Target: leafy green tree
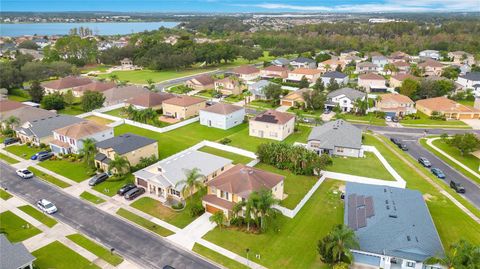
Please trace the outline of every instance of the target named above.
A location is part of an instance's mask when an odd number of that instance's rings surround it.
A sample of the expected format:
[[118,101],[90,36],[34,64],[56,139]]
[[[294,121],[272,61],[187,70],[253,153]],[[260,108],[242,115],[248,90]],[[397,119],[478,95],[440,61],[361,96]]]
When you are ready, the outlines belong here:
[[75,96],[73,94],[72,90],[68,90],[64,95],[63,97],[66,104],[70,106],[75,102]]
[[324,61],[329,60],[331,59],[331,55],[330,55],[326,53],[320,53],[322,54],[318,54],[315,58],[315,59],[317,63],[317,64]]
[[86,91],[83,95],[81,99],[81,103],[83,111],[88,112],[102,107],[105,100],[105,96],[100,92],[88,91]]
[[222,212],[221,210],[216,212],[211,216],[210,215],[209,220],[213,223],[218,224],[216,225],[220,228],[222,228],[224,224],[226,219],[223,210]]
[[114,175],[120,177],[126,174],[130,171],[130,164],[127,158],[123,156],[120,156],[116,154],[114,157],[114,159],[110,161],[109,166],[109,170],[112,171],[113,171]]
[[325,86],[321,77],[319,77],[316,81],[312,88],[315,90],[322,92],[325,90]]
[[317,249],[320,255],[322,262],[327,263],[331,265],[342,263],[353,264],[353,255],[350,250],[350,249],[359,247],[359,243],[353,230],[342,224],[334,226],[332,230],[322,239],[318,242]]
[[420,82],[416,80],[408,78],[403,81],[401,86],[399,90],[399,93],[407,96],[413,98],[419,90],[420,88]]
[[266,231],[268,227],[272,223],[276,216],[280,214],[280,211],[273,206],[278,205],[280,201],[274,197],[271,190],[262,190],[255,193],[250,194],[249,200],[251,198],[255,200],[256,207],[259,215],[260,221],[260,227],[262,231]]
[[327,86],[327,91],[330,92],[331,92],[340,88],[340,86],[337,81],[333,78],[331,78],[328,85]]
[[10,62],[0,62],[0,87],[3,88],[10,89],[22,86],[23,80],[22,76],[19,70]]
[[448,143],[456,148],[460,151],[462,156],[463,155],[468,154],[480,148],[480,140],[475,134],[471,133],[467,133],[463,134],[457,134],[453,136],[449,141],[448,139]]
[[26,40],[24,41],[18,45],[18,48],[29,49],[33,50],[37,50],[39,47],[36,43],[30,40]]
[[183,185],[182,192],[184,198],[185,196],[186,198],[187,194],[190,199],[194,191],[199,189],[203,187],[203,183],[202,180],[203,180],[205,176],[200,173],[200,169],[196,168],[187,171],[185,171],[185,179],[182,180],[178,182],[175,186],[176,187],[182,185]]
[[82,140],[83,146],[80,152],[83,156],[83,160],[86,165],[93,168],[95,167],[94,159],[97,152],[96,143],[96,141],[92,138],[87,138]]
[[305,76],[303,76],[298,84],[298,85],[300,89],[304,88],[308,88],[310,84],[308,80]]
[[60,110],[65,108],[65,103],[63,97],[63,95],[59,93],[52,93],[54,94],[50,94],[43,97],[41,101],[41,104],[44,109],[51,110]]
[[271,83],[264,87],[264,93],[267,99],[269,99],[273,100],[274,103],[278,103],[282,94],[283,90],[282,90],[280,85]]
[[461,71],[459,67],[453,66],[448,66],[443,69],[442,72],[441,76],[449,79],[456,80]]
[[263,51],[259,49],[254,49],[246,47],[243,47],[239,52],[240,56],[247,60],[248,60],[249,64],[250,62],[259,58],[263,55]]
[[45,93],[44,88],[43,88],[38,80],[34,80],[31,84],[29,89],[28,91],[30,95],[33,102],[40,103]]
[[444,266],[449,269],[460,268],[468,268],[477,269],[480,263],[480,246],[471,243],[463,239],[453,244],[446,250],[444,255],[440,255],[428,258],[423,262],[430,265],[439,264]]
[[326,96],[319,90],[314,90],[312,91],[307,91],[303,93],[303,97],[305,101],[305,107],[314,111],[318,110],[324,107],[324,105],[326,100]]

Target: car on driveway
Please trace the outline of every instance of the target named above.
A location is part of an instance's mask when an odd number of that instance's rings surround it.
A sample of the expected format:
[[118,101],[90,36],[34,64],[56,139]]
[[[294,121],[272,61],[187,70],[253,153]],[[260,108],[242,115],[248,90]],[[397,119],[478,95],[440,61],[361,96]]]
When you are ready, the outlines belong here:
[[3,143],[4,143],[5,146],[15,143],[21,140],[17,138],[6,138]]
[[24,179],[32,178],[35,175],[32,172],[27,169],[18,169],[17,171],[16,169],[16,174],[20,177]]
[[142,194],[145,193],[145,189],[140,187],[136,187],[125,193],[124,198],[127,200],[132,200],[136,198]]
[[45,152],[47,153],[40,154],[37,156],[37,160],[40,161],[48,160],[49,159],[55,155],[51,152]]
[[127,184],[120,188],[117,192],[118,195],[122,196],[129,191],[137,187],[135,186],[137,185],[130,183],[128,184]]
[[58,211],[55,205],[51,202],[45,199],[44,199],[37,201],[37,207],[43,212],[48,214],[52,214]]
[[423,166],[428,168],[431,167],[431,162],[430,164],[429,160],[424,157],[420,157],[418,160],[419,163]]
[[89,180],[89,186],[94,186],[98,184],[107,180],[109,176],[108,175],[107,173],[101,173],[96,175]]
[[50,152],[46,151],[41,151],[37,153],[30,157],[32,158],[29,159],[33,160],[37,160],[38,156],[41,155],[47,154]]
[[445,175],[442,170],[441,170],[438,168],[432,168],[431,171],[435,176],[441,179],[445,179],[446,176]]
[[456,191],[458,193],[465,193],[465,188],[459,183],[452,180],[450,182],[450,187]]

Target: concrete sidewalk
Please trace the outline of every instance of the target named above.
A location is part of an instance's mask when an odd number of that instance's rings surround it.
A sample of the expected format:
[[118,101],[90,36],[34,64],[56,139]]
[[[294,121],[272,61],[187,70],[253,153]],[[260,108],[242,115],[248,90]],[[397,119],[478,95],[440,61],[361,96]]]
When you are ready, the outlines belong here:
[[168,237],[167,238],[178,244],[179,244],[188,249],[191,250],[196,242],[202,238],[208,232],[216,227],[216,224],[212,223],[209,219],[211,215],[210,213],[205,213],[199,217],[187,226],[180,231],[175,234]]

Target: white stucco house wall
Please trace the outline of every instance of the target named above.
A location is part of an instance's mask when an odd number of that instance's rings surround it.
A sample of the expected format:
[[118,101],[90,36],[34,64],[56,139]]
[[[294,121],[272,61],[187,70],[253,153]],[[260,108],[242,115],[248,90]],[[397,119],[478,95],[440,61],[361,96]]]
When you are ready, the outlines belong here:
[[245,115],[245,108],[225,103],[216,103],[218,104],[200,110],[199,117],[200,115],[200,124],[205,126],[217,128],[225,130],[231,128],[240,124],[244,121]]

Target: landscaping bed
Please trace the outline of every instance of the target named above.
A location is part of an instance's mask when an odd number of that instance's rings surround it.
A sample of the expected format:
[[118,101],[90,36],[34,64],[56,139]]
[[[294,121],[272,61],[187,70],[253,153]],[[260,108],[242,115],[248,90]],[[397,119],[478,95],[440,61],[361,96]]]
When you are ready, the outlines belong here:
[[166,237],[174,234],[173,232],[158,225],[146,219],[128,211],[122,208],[121,208],[115,213],[147,229],[161,236]]
[[114,266],[116,266],[122,263],[123,259],[122,257],[116,254],[112,254],[109,249],[106,248],[102,246],[80,234],[73,234],[71,235],[66,236],[66,237],[78,245],[94,254],[105,261]]
[[5,234],[9,241],[13,243],[23,241],[36,235],[41,233],[41,231],[23,219],[16,215],[10,211],[6,211],[0,214],[0,228]]
[[55,241],[31,253],[37,258],[34,262],[35,268],[44,269],[48,269],[52,268],[59,269],[71,269],[73,264],[75,268],[82,269],[100,269],[100,267],[92,263],[82,256],[58,241]]
[[40,211],[29,205],[19,206],[18,208],[27,214],[36,219],[40,222],[47,226],[47,227],[51,228],[57,224],[57,221],[54,219],[45,214]]

